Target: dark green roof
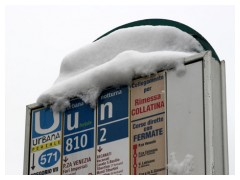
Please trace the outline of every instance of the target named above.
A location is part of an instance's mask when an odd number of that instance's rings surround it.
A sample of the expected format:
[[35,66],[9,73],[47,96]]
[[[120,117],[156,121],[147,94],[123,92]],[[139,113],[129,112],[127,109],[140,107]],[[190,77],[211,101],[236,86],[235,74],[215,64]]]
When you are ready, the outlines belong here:
[[205,38],[199,33],[190,27],[186,25],[175,21],[164,19],[144,19],[146,20],[133,21],[135,22],[128,23],[115,28],[108,32],[104,34],[95,40],[96,41],[109,34],[119,29],[131,27],[138,26],[149,25],[156,26],[160,25],[165,26],[172,26],[177,28],[191,35],[201,44],[204,49],[204,50],[208,50],[212,51],[212,56],[217,60],[219,60],[218,56],[213,48]]

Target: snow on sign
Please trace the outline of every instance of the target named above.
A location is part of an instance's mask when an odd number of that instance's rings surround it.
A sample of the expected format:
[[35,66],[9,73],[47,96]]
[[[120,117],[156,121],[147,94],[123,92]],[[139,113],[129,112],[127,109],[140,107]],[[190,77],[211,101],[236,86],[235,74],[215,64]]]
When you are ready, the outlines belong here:
[[53,113],[50,108],[41,108],[43,109],[36,110],[32,112],[32,123],[31,140],[30,161],[30,165],[29,174],[36,175],[41,175],[60,174],[61,164],[60,162],[61,158],[61,141],[62,135],[61,131],[62,125],[61,121],[62,121],[60,113]]
[[118,174],[129,174],[129,147],[128,128],[129,130],[128,123],[129,120],[128,115],[128,97],[129,91],[127,86],[117,89],[113,89],[105,90],[99,98],[98,103],[98,121],[97,132],[98,136],[97,141],[98,142],[97,149],[96,174],[107,174],[111,175]]
[[166,133],[165,120],[166,122],[165,113],[165,72],[161,72],[157,74],[149,77],[143,78],[138,79],[133,81],[131,88],[131,174],[166,174],[165,168],[166,164],[166,148],[165,141]]
[[95,145],[94,147],[95,139],[95,110],[81,100],[80,99],[76,99],[71,101],[70,107],[65,111],[64,116],[64,123],[63,151],[62,174],[82,174],[80,175],[95,174]]
[[31,112],[31,140],[30,162],[28,169],[28,174],[61,174],[65,175],[110,174],[165,174],[165,130],[165,71],[149,77],[133,80],[131,87],[129,86],[122,86],[118,88],[109,88],[103,91],[98,99],[96,108],[91,108],[89,104],[86,104],[78,98],[72,99],[68,108],[63,113],[55,113],[49,108],[36,107]]
[[[226,117],[221,116],[222,111],[226,112],[226,102],[221,103],[225,98],[225,93],[221,94],[221,83],[225,86],[224,62],[213,61],[209,53],[203,53],[186,60],[186,73],[180,79],[174,70],[168,70],[154,74],[154,75],[133,80],[130,86],[124,86],[119,88],[105,89],[98,99],[95,110],[78,99],[73,99],[64,113],[54,113],[51,109],[35,104],[27,106],[24,164],[24,174],[37,174],[41,175],[60,174],[228,174],[227,151]],[[206,93],[211,92],[211,97]],[[222,79],[217,75],[221,74]]]

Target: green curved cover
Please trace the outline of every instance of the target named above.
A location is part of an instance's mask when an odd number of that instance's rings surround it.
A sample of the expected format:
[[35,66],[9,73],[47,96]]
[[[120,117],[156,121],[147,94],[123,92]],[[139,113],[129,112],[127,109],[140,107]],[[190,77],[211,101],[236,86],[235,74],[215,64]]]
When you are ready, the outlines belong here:
[[146,20],[133,21],[135,22],[128,23],[115,28],[108,32],[104,34],[95,40],[96,41],[109,34],[119,29],[131,27],[137,26],[150,25],[155,26],[159,25],[166,26],[172,26],[177,28],[193,36],[202,46],[205,50],[209,50],[212,51],[212,55],[215,59],[219,61],[219,60],[218,56],[213,48],[205,38],[200,34],[196,31],[190,27],[186,25],[175,21],[164,19],[144,19]]

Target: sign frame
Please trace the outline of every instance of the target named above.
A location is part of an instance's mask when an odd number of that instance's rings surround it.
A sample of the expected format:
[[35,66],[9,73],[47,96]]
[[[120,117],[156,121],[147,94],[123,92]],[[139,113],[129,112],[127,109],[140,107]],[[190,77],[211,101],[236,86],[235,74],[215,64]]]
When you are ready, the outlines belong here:
[[35,110],[42,108],[44,108],[45,107],[37,103],[35,103],[26,106],[26,113],[25,130],[25,134],[24,151],[24,156],[23,169],[23,173],[24,175],[28,175],[30,170],[30,150],[31,146],[30,142],[31,136],[31,130],[32,122],[31,124],[32,118],[32,112]]
[[[203,65],[202,73],[203,75],[203,96],[204,122],[204,127],[205,145],[204,149],[206,153],[205,160],[206,165],[206,169],[205,174],[229,174],[228,155],[228,148],[227,127],[226,90],[225,67],[225,61],[215,61],[212,59],[212,55],[210,51],[205,52],[192,56],[184,59],[184,65],[189,65],[193,63],[201,61]],[[26,106],[25,136],[24,149],[23,172],[24,176],[25,175],[29,174],[30,168],[30,150],[31,146],[30,142],[31,136],[31,123],[32,119],[31,116],[33,111],[45,107],[39,104],[35,103]],[[166,137],[166,153],[168,153],[168,132],[165,137]],[[130,119],[129,122],[129,128],[128,132],[130,136]],[[166,78],[168,72],[172,69],[166,71]],[[95,145],[97,144],[97,140],[95,137]],[[129,172],[131,171],[131,167],[129,164]],[[129,108],[129,116],[130,114],[131,108]],[[166,113],[168,113],[168,109],[166,107]],[[130,101],[131,96],[128,100],[130,104]],[[166,119],[166,121],[166,127],[168,124]],[[129,144],[129,148],[131,151],[131,147]],[[97,146],[94,147],[97,151]],[[138,79],[137,77],[132,80]],[[167,84],[167,78],[165,82]],[[130,155],[128,159],[131,159]],[[167,157],[166,157],[168,162],[168,155]],[[97,130],[96,128],[95,134]]]

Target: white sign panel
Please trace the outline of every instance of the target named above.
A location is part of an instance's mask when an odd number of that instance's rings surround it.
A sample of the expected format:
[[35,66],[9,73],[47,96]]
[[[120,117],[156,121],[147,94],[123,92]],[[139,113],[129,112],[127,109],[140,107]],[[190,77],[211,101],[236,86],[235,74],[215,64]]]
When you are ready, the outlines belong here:
[[143,78],[137,79],[132,82],[131,93],[131,174],[138,175],[142,175],[155,174],[162,175],[166,174],[166,123],[166,119],[165,114],[166,110],[165,99],[165,72],[161,72],[152,76]]

